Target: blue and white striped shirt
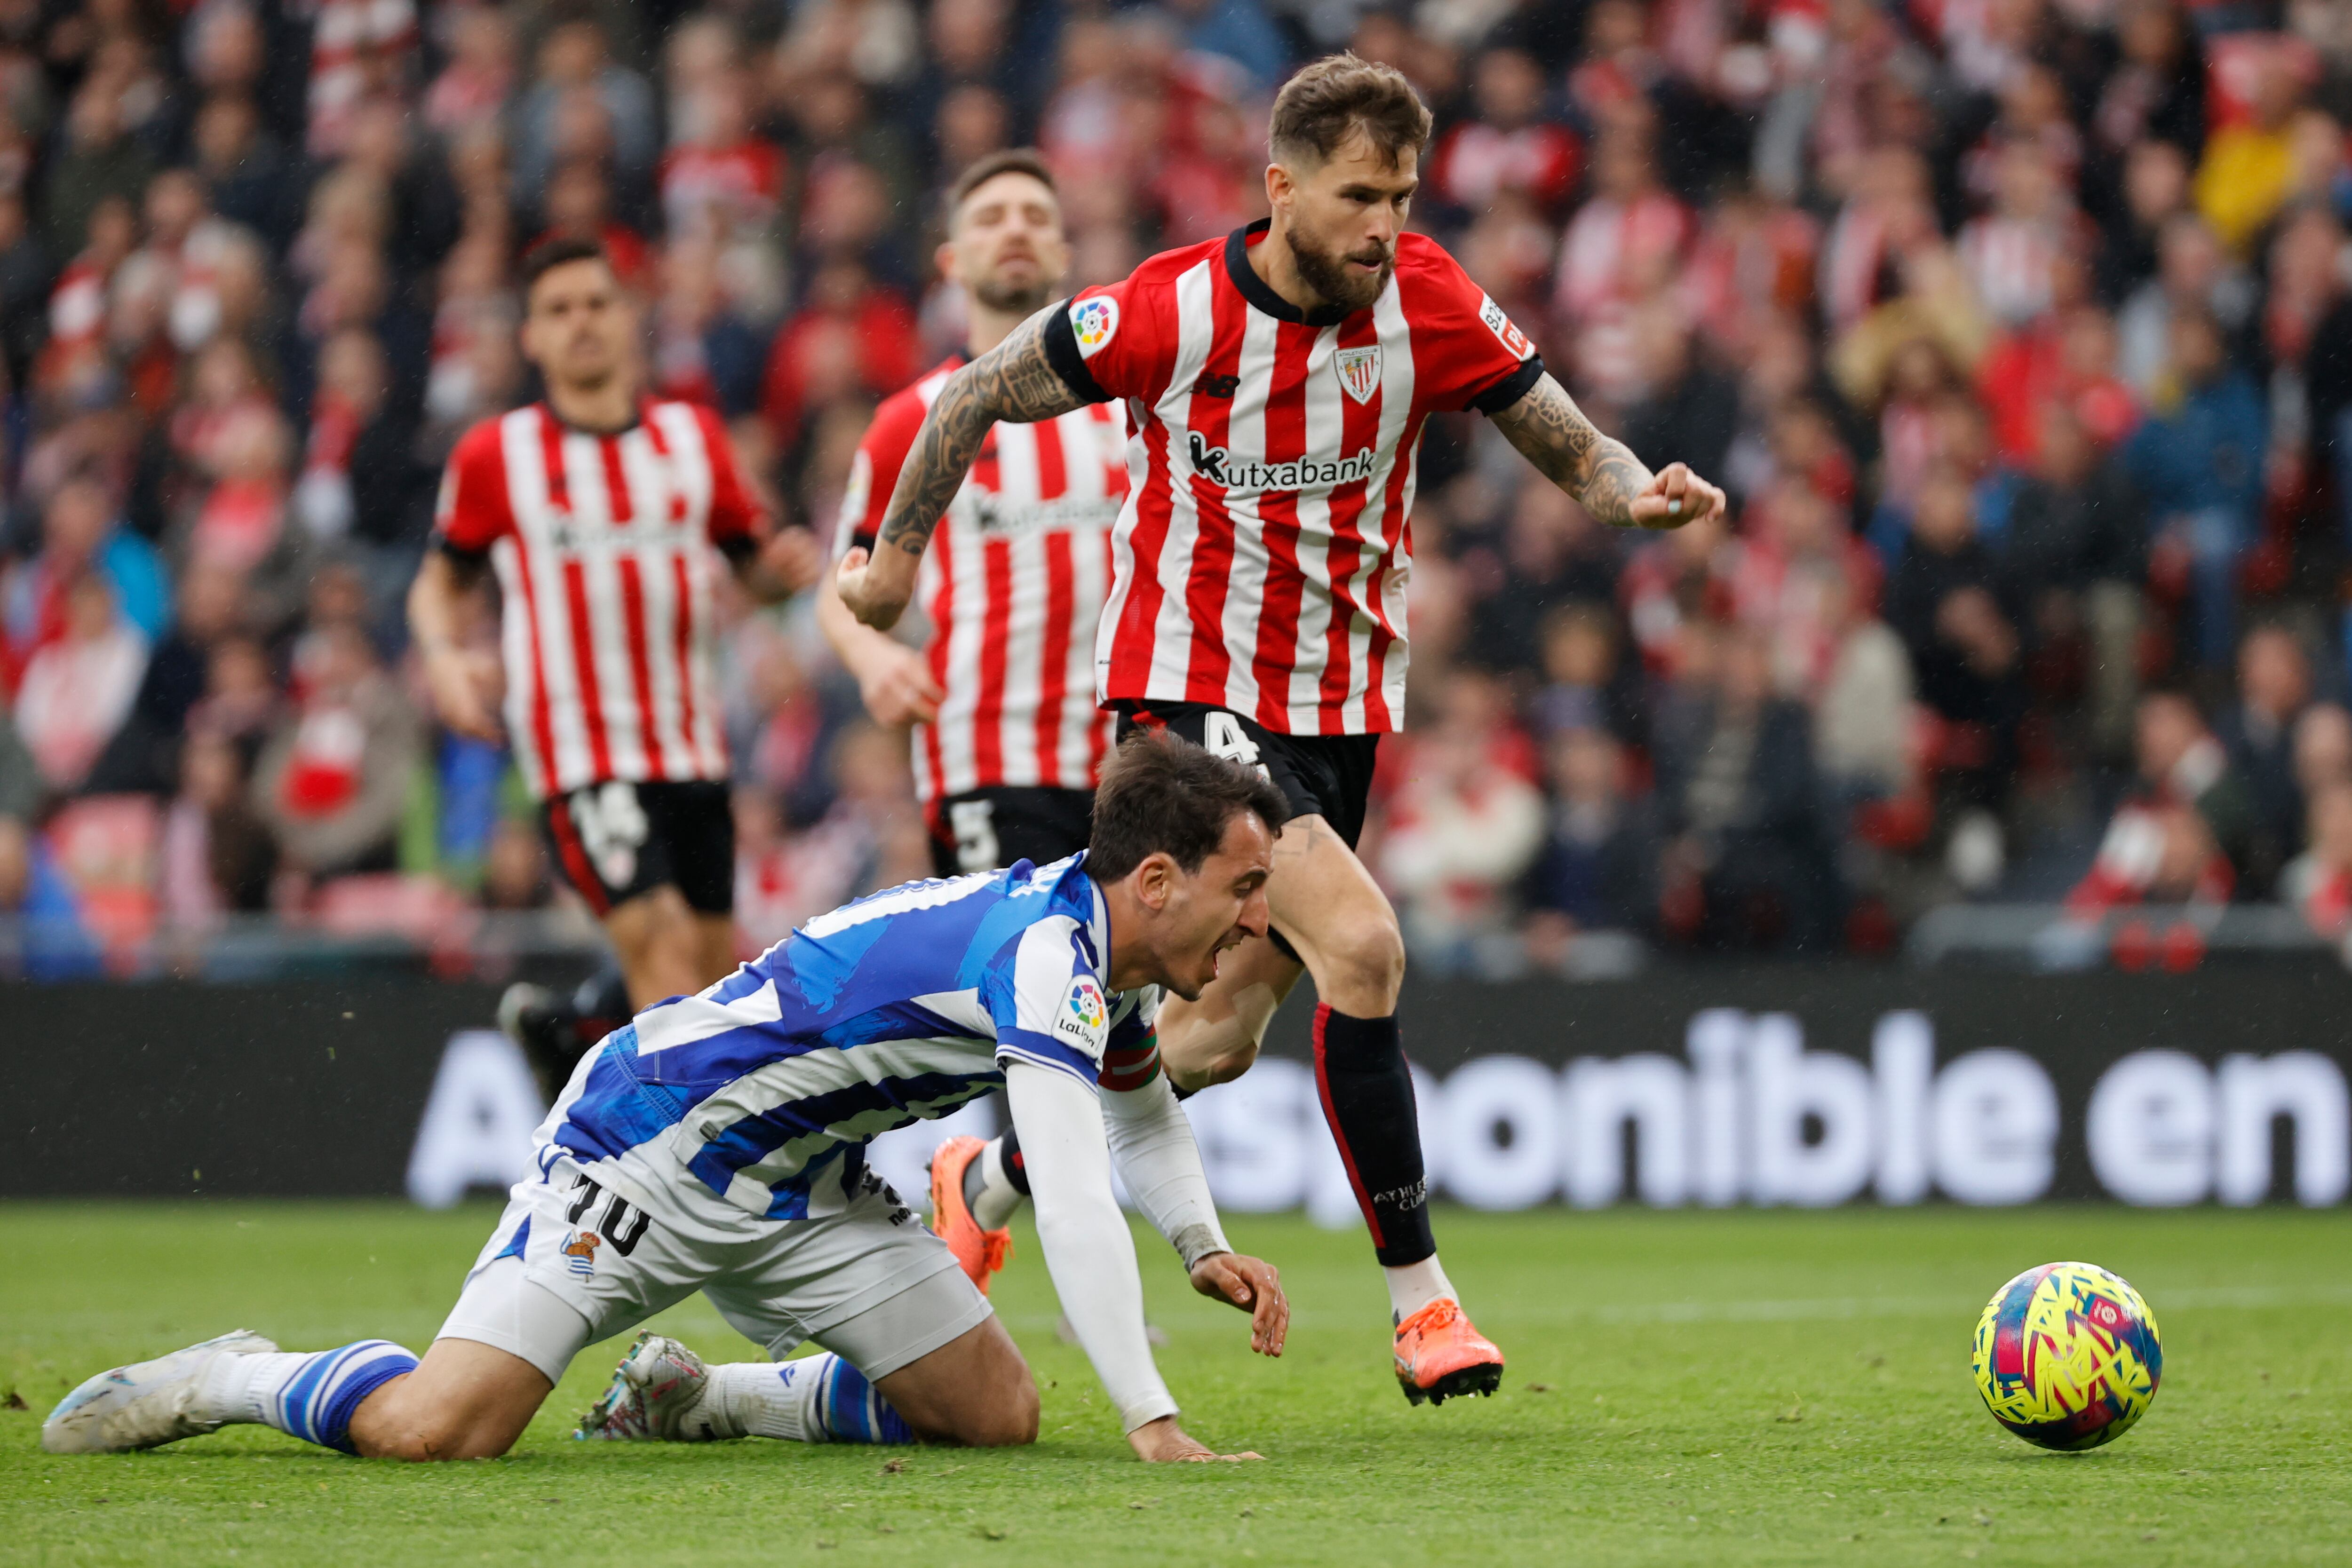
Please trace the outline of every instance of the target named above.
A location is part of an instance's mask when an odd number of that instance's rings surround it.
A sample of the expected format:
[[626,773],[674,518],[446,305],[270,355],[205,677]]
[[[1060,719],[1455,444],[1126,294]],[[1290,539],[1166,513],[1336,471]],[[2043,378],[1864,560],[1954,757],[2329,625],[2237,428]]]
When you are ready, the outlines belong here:
[[541,1129],[540,1168],[564,1153],[593,1175],[666,1209],[717,1197],[740,1216],[784,1221],[839,1212],[863,1168],[865,1144],[878,1134],[947,1113],[1003,1085],[1004,1061],[1019,1060],[1097,1082],[1108,1050],[1128,1056],[1149,1044],[1159,990],[1107,991],[1108,913],[1079,854],[1038,869],[1022,861],[1007,871],[914,883],[868,896],[818,917],[704,992],[656,1004],[610,1037]]

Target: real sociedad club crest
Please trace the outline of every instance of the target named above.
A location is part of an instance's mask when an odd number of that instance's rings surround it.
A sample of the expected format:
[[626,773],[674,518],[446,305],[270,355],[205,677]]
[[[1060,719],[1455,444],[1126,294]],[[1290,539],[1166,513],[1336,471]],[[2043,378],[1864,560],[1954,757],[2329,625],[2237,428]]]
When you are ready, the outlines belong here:
[[1381,349],[1379,345],[1338,350],[1334,356],[1335,371],[1348,395],[1360,405],[1367,404],[1381,382]]

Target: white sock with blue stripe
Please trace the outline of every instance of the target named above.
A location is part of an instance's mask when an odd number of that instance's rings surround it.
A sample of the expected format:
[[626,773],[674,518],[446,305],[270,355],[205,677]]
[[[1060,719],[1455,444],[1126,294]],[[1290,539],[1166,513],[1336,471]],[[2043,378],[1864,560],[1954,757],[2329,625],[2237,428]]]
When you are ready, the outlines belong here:
[[782,1363],[727,1364],[709,1367],[709,1388],[699,1406],[713,1437],[760,1437],[812,1443],[908,1444],[915,1440],[912,1431],[856,1367],[829,1352]]
[[221,1356],[215,1360],[194,1402],[198,1415],[226,1424],[262,1424],[313,1443],[351,1453],[348,1427],[360,1404],[384,1383],[415,1370],[418,1359],[404,1348],[386,1341],[370,1340],[320,1353]]

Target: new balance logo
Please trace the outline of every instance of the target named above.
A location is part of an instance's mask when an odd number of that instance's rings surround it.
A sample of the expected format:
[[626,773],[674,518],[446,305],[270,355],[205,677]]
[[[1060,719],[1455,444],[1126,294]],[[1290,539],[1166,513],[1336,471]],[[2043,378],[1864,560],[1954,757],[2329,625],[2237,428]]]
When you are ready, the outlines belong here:
[[1198,378],[1192,390],[1194,394],[1223,399],[1231,399],[1237,391],[1239,379],[1238,375],[1225,375],[1204,373]]
[[1198,432],[1188,433],[1188,449],[1192,467],[1202,477],[1235,494],[1332,487],[1369,479],[1374,465],[1374,454],[1368,445],[1344,460],[1329,461],[1303,458],[1272,464],[1248,459],[1234,459],[1225,447],[1211,447]]

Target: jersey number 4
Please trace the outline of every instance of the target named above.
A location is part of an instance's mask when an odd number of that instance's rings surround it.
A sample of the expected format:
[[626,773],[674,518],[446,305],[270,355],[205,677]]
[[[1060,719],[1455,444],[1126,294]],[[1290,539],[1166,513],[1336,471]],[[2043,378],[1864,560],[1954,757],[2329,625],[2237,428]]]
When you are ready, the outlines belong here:
[[1260,759],[1260,747],[1250,738],[1237,716],[1220,710],[1213,710],[1203,716],[1203,747],[1222,758],[1255,768],[1262,777],[1270,778],[1270,771]]

